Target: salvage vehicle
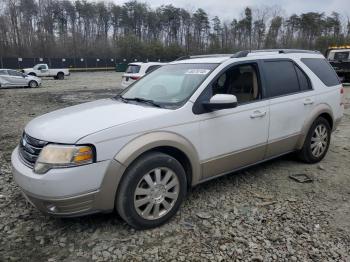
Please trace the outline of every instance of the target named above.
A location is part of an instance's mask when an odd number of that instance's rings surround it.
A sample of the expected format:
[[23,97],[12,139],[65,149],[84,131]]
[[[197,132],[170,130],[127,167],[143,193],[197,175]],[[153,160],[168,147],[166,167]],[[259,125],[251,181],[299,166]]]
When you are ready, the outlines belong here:
[[29,75],[27,75],[18,71],[10,69],[0,69],[0,88],[5,87],[26,87],[35,88],[40,86],[41,84],[41,79],[37,77]]
[[53,77],[54,79],[63,80],[65,77],[70,75],[69,69],[50,69],[47,64],[38,64],[31,68],[26,68],[22,70],[22,72],[28,75],[31,75],[41,77]]
[[122,82],[121,84],[122,88],[125,88],[139,79],[145,75],[159,68],[164,65],[164,63],[156,62],[149,62],[145,63],[140,62],[136,63],[132,63],[128,64],[128,66],[125,72],[122,77]]
[[342,46],[332,46],[327,49],[326,53],[326,57],[334,68],[339,77],[342,82],[350,82],[350,45],[346,45]]
[[176,214],[187,193],[188,189],[205,181],[293,152],[305,163],[317,163],[324,158],[330,145],[331,133],[337,128],[344,111],[343,88],[335,72],[323,55],[317,52],[300,50],[266,50],[262,51],[242,51],[232,55],[198,56],[172,62],[146,75],[115,97],[82,104],[55,111],[33,119],[25,128],[19,144],[12,153],[12,163],[14,179],[29,202],[46,214],[69,217],[116,210],[127,223],[137,229],[151,228],[163,224]]

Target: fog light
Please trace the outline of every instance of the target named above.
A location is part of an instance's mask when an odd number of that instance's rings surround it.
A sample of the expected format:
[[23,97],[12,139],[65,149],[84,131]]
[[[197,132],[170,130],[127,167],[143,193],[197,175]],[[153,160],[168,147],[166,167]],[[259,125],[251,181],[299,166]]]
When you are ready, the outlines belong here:
[[55,213],[57,211],[57,207],[54,205],[48,205],[47,208],[50,212]]

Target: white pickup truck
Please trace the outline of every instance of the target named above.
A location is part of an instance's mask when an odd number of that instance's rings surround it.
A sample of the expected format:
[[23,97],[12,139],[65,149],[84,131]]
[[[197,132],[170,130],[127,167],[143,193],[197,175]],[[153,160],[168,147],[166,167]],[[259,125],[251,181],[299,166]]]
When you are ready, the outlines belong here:
[[54,79],[63,80],[65,76],[69,76],[70,74],[69,70],[67,69],[49,69],[48,65],[46,64],[38,64],[31,68],[26,68],[22,70],[22,72],[28,75],[31,75],[41,77],[53,77]]

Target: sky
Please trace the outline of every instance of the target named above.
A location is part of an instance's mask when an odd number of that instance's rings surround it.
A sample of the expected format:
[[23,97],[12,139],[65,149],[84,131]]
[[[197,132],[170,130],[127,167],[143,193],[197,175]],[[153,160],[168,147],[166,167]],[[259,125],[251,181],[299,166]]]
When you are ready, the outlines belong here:
[[[216,15],[224,20],[228,20],[230,21],[234,18],[239,18],[245,7],[249,6],[253,8],[279,6],[282,10],[281,15],[290,15],[294,13],[311,12],[324,12],[329,15],[333,11],[339,12],[345,19],[350,18],[350,0],[193,0],[138,0],[141,2],[147,2],[152,7],[156,7],[163,5],[172,4],[177,7],[182,7],[193,12],[198,8],[202,8],[212,17]],[[126,0],[114,0],[115,3],[120,4],[126,2]]]

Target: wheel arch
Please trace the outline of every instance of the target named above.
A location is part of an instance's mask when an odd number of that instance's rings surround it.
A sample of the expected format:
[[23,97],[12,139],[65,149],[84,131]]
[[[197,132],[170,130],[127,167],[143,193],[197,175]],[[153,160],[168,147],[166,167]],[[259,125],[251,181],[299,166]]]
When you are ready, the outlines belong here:
[[307,135],[309,131],[309,130],[316,119],[320,117],[324,117],[329,123],[332,130],[333,130],[334,126],[334,116],[332,112],[332,110],[330,106],[326,104],[320,104],[311,111],[305,121],[302,128],[301,135],[298,141],[297,145],[297,149],[301,149],[302,148]]
[[177,159],[185,169],[188,180],[189,186],[196,184],[200,179],[200,165],[197,152],[192,144],[184,137],[178,134],[170,132],[152,132],[140,136],[134,139],[122,148],[113,158],[127,168],[129,166],[138,158],[147,152],[156,151],[165,153]]

